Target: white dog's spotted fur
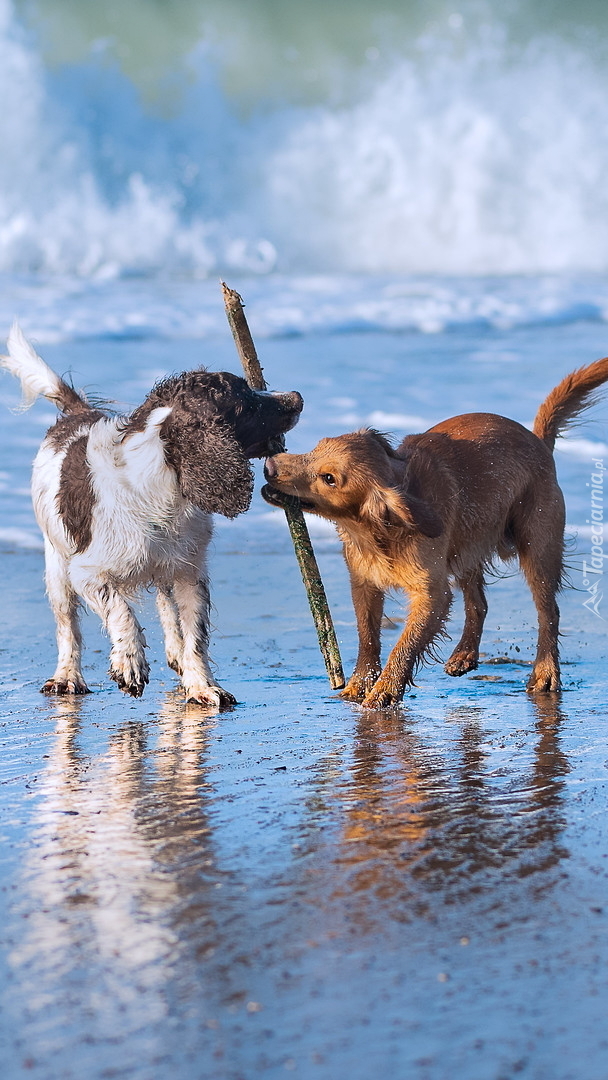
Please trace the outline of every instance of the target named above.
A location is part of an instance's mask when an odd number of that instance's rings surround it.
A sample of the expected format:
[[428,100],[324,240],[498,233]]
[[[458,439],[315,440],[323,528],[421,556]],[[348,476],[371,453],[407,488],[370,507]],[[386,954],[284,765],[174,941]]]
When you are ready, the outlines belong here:
[[58,662],[55,673],[42,688],[47,693],[86,693],[88,689],[81,672],[81,638],[78,619],[79,596],[101,617],[111,640],[110,675],[124,692],[140,697],[149,677],[144,634],[128,602],[140,588],[154,584],[169,664],[179,674],[187,699],[215,707],[234,704],[234,697],[214,682],[208,660],[209,594],[206,554],[212,531],[211,511],[233,516],[247,508],[251,494],[251,474],[247,456],[261,456],[272,449],[272,440],[296,423],[303,404],[298,394],[257,394],[241,379],[227,373],[193,372],[167,379],[156,387],[131,417],[114,417],[94,408],[47,367],[15,325],[8,339],[9,356],[1,359],[2,365],[21,379],[27,405],[41,394],[56,403],[64,415],[47,435],[34,462],[32,492],[36,516],[45,537],[47,591],[57,624]]

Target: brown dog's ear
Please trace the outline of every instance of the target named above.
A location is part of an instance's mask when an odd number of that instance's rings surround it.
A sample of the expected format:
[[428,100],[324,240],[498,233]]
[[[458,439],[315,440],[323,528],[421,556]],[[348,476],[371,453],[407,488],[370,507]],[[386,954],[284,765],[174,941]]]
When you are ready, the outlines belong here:
[[362,509],[365,516],[371,519],[374,524],[396,528],[401,528],[409,532],[419,532],[431,538],[437,538],[443,531],[443,523],[430,505],[423,500],[408,492],[403,494],[394,488],[375,485],[367,496]]

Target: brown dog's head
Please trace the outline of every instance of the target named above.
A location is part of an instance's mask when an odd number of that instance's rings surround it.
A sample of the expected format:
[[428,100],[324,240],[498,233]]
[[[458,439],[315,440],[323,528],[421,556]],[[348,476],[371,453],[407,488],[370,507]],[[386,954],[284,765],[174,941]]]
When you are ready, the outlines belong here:
[[405,460],[397,455],[386,437],[371,429],[321,440],[309,454],[299,455],[283,453],[267,459],[264,474],[271,490],[269,494],[272,502],[272,489],[298,498],[304,510],[338,522],[358,522],[375,531],[399,529],[409,533],[420,532],[429,537],[438,537],[442,531],[442,522],[429,504],[408,489]]

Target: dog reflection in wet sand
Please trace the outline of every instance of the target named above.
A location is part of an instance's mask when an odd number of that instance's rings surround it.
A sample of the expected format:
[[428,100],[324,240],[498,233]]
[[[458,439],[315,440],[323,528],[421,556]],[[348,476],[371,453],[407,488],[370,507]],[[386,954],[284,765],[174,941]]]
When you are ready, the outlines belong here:
[[[396,705],[413,681],[415,671],[443,632],[452,600],[451,578],[464,595],[465,621],[462,637],[445,666],[446,673],[457,677],[477,668],[486,607],[483,576],[495,559],[518,558],[537,608],[539,629],[537,653],[527,689],[534,693],[560,690],[558,642],[559,610],[555,599],[563,578],[564,499],[556,478],[553,452],[556,436],[595,401],[593,391],[608,380],[608,357],[567,375],[539,407],[532,432],[510,419],[487,413],[471,413],[446,420],[424,433],[407,436],[396,450],[382,433],[369,429],[322,440],[308,455],[280,454],[268,459],[265,469],[267,502],[280,501],[274,492],[298,496],[303,509],[336,521],[350,575],[359,639],[356,667],[341,696],[373,709]],[[411,601],[403,633],[381,671],[380,632],[385,590],[402,587]]]

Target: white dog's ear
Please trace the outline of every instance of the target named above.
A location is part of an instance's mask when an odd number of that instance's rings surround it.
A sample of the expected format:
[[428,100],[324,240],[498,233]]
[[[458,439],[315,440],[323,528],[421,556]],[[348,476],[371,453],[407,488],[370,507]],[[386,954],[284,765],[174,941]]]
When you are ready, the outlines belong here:
[[253,474],[249,461],[229,425],[219,422],[200,423],[197,419],[192,423],[174,422],[170,418],[162,434],[165,445],[165,456],[168,463],[175,469],[182,494],[187,500],[208,513],[219,513],[231,519],[249,508],[253,491]]

